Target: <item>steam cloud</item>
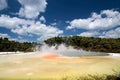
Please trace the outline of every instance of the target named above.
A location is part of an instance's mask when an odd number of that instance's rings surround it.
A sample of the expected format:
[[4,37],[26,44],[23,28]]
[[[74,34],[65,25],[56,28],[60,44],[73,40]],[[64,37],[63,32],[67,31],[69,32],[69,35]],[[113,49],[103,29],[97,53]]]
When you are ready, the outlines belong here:
[[34,51],[43,55],[46,54],[44,55],[49,54],[54,54],[62,56],[76,57],[85,56],[103,56],[108,54],[97,52],[86,51],[81,49],[79,50],[75,49],[71,46],[66,47],[66,45],[64,44],[62,44],[58,46],[59,45],[51,46],[51,47],[46,44],[45,44],[41,46],[36,46]]

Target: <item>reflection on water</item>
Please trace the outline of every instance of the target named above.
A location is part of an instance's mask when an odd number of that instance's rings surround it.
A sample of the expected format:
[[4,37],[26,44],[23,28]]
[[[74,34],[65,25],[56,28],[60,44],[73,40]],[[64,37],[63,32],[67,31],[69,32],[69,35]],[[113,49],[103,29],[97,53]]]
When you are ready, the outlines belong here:
[[56,54],[57,53],[61,55],[73,57],[88,56],[107,56],[108,54],[107,53],[95,52],[86,51],[82,50],[77,50],[79,51],[75,50],[77,51],[59,51],[57,52],[56,50]]

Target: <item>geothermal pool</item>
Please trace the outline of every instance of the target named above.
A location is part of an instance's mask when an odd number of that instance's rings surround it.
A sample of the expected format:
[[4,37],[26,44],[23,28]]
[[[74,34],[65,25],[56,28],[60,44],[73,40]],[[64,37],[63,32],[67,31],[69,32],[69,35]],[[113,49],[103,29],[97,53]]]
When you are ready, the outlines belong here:
[[[27,53],[13,54],[0,55],[0,80],[36,80],[64,80],[65,77],[72,78],[68,80],[76,80],[76,77],[88,75],[86,74],[92,74],[92,75],[96,74],[101,75],[105,74],[109,75],[116,74],[120,71],[120,56],[105,55],[103,56],[80,56],[80,54],[76,56],[76,55],[67,54],[63,53],[60,52],[59,54],[49,52],[44,54],[39,52],[35,52],[31,53]],[[71,52],[72,54],[74,53],[72,52]],[[76,52],[75,54],[77,54]],[[62,55],[64,54],[64,56]]]
[[58,46],[56,50],[55,48],[57,47],[55,46],[50,47],[46,45],[44,45],[40,48],[37,49],[38,52],[36,53],[45,54],[52,53],[63,56],[72,57],[76,57],[89,56],[105,56],[110,55],[106,53],[96,52],[86,51],[81,49],[81,50],[74,49],[74,48],[70,46],[68,47],[66,47],[66,46],[62,44]]

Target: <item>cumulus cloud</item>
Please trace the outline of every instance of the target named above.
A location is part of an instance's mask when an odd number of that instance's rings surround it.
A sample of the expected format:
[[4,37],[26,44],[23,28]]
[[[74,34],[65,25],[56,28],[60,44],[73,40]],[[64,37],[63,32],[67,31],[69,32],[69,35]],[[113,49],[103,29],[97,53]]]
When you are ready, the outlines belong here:
[[11,30],[11,32],[18,34],[24,36],[22,35],[26,36],[34,34],[35,35],[39,37],[38,40],[40,41],[41,39],[41,41],[49,38],[57,36],[63,33],[63,31],[53,26],[44,24],[45,23],[41,23],[41,21],[34,22],[36,21],[32,20],[28,20],[22,19],[15,17],[11,17],[7,15],[1,15],[0,18],[0,27],[3,27]]
[[7,34],[0,33],[0,38],[9,38],[11,37]]
[[83,32],[77,35],[80,36],[90,37],[94,37],[107,38],[120,38],[120,27],[106,31],[91,31]]
[[[63,34],[63,31],[58,29],[58,28],[52,26],[47,26],[45,24],[37,23],[38,27],[34,28],[34,26],[32,26],[29,29],[30,32],[32,32],[33,34],[37,34],[38,36],[42,36],[40,38],[38,38],[39,41],[41,40],[43,41],[44,40],[48,39],[48,38],[55,37],[61,34]],[[33,32],[36,31],[37,33]],[[33,28],[34,28],[34,29]]]
[[45,23],[46,21],[45,17],[43,16],[41,16],[40,19],[41,22]]
[[89,32],[84,32],[79,34],[78,36],[83,36],[88,37],[92,37],[95,36],[93,37],[100,35],[100,33],[96,31],[87,31]]
[[111,30],[101,33],[103,34],[98,37],[105,38],[120,38],[120,27],[117,28],[113,30]]
[[16,33],[20,35],[24,35],[24,36],[28,35],[27,32],[28,27],[24,25],[23,26],[14,28],[10,30],[14,33]]
[[113,10],[104,10],[99,13],[101,14],[94,13],[96,12],[92,13],[91,17],[90,17],[86,19],[75,19],[68,23],[71,25],[67,26],[66,30],[67,29],[71,29],[76,28],[80,29],[93,30],[105,30],[113,28],[117,26],[120,26],[120,12]]
[[39,38],[36,40],[41,41],[42,41],[52,37],[55,37],[63,33],[63,31],[58,29],[59,28],[57,28],[53,26],[49,26],[48,24],[48,26],[38,21],[36,22],[33,24],[32,24],[27,27],[28,26],[22,26],[20,29],[19,27],[11,30],[13,31],[11,32],[16,33],[20,35],[26,35],[31,34],[32,35],[33,34],[38,36]]
[[[45,24],[46,20],[44,16],[41,16],[39,20],[37,21],[34,20],[39,16],[41,12],[45,12],[45,11],[47,4],[46,0],[18,0],[18,1],[21,5],[21,7],[18,13],[19,16],[22,17],[28,18],[29,19],[25,19],[17,17],[11,17],[8,15],[0,15],[0,27],[6,28],[12,30],[10,31],[21,36],[24,36],[33,37],[33,35],[36,36],[38,41],[42,41],[47,39],[53,37],[63,34],[63,30],[58,29],[60,28],[55,27],[55,25],[47,25]],[[0,37],[7,37],[11,39],[9,40],[13,40],[18,41],[20,39],[21,41],[21,39],[25,41],[26,41],[26,40],[19,37],[20,38],[11,38],[8,34],[4,34],[0,33]],[[5,8],[7,7],[4,7],[3,9],[3,4],[5,6],[6,4],[7,6],[7,4],[6,0],[0,0],[0,10],[4,9]]]
[[11,17],[7,15],[1,15],[0,18],[0,27],[4,27],[10,29],[11,29],[22,26],[23,25],[28,25],[29,23],[29,25],[34,23],[34,21],[21,19],[16,17]]
[[35,19],[34,18],[38,17],[41,12],[45,12],[45,11],[47,4],[46,0],[18,0],[18,1],[22,6],[20,9],[18,14],[20,15],[18,16],[29,18]]
[[17,41],[22,42],[26,42],[28,40],[26,40],[19,36],[20,37],[14,38],[12,37],[7,34],[1,33],[0,34],[0,38],[7,38],[11,41]]
[[0,10],[2,10],[8,7],[7,1],[5,0],[0,0]]
[[48,25],[48,26],[44,24],[43,24],[40,22],[36,22],[36,23],[29,26],[30,27],[25,27],[25,26],[21,28],[17,29],[19,28],[13,30],[13,32],[14,32],[20,35],[24,35],[28,33],[31,34],[37,35],[39,38],[36,40],[42,41],[47,39],[53,37],[57,36],[63,33],[63,31],[58,29],[58,28],[51,26]]

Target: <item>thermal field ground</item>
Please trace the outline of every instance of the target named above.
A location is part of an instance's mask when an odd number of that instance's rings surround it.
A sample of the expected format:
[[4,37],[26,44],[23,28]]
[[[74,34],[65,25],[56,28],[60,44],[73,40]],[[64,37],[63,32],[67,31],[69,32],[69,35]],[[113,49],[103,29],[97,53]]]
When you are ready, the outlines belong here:
[[75,78],[81,76],[90,75],[88,74],[97,75],[102,75],[106,74],[109,75],[116,74],[120,72],[120,57],[118,56],[101,56],[77,57],[69,57],[57,55],[53,53],[49,53],[44,55],[42,55],[38,53],[22,53],[20,54],[14,54],[0,55],[0,80],[64,80],[65,77],[71,77],[71,79],[69,80],[77,80],[73,78]]

